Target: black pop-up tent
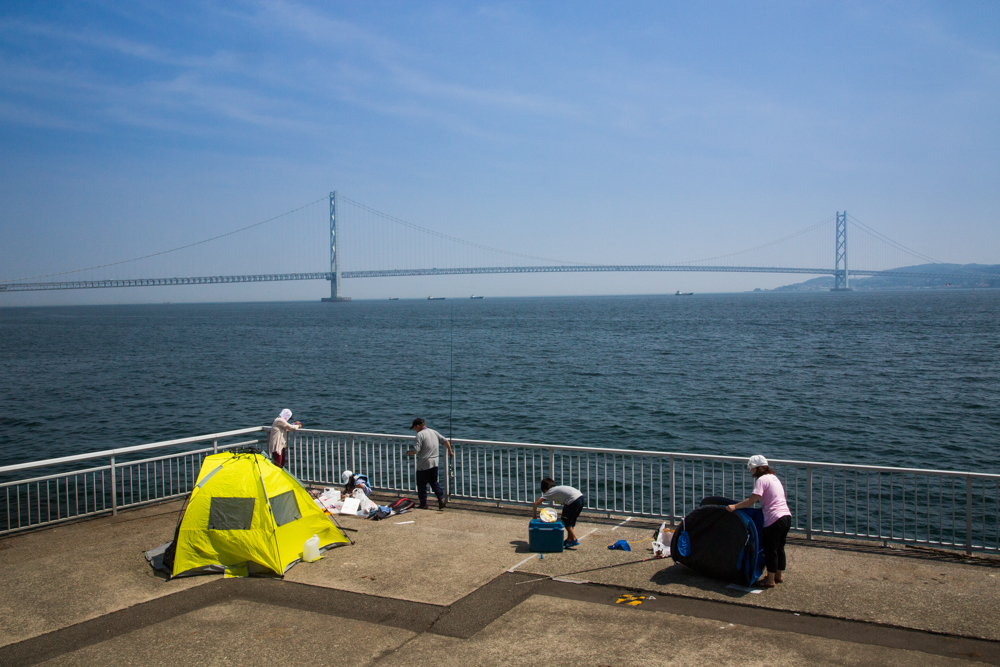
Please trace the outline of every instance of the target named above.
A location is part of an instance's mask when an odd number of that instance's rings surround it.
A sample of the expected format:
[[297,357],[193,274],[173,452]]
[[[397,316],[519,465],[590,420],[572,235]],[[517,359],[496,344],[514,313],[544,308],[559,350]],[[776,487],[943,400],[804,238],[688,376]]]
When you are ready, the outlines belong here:
[[704,499],[699,507],[685,517],[672,538],[670,554],[674,561],[685,565],[706,576],[731,582],[744,586],[750,586],[760,577],[764,569],[764,557],[761,545],[761,536],[763,528],[763,514],[761,509],[751,508],[729,512],[725,506],[736,502],[719,496]]

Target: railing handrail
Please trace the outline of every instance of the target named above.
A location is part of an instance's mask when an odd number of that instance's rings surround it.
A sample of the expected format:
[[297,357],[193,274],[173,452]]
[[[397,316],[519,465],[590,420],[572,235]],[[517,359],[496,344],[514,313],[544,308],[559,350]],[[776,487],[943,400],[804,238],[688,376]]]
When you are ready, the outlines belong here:
[[[518,442],[478,440],[454,437],[450,439],[453,445],[458,444],[516,447],[527,447],[541,449],[577,451],[628,455],[632,456],[639,455],[734,462],[745,462],[749,457],[648,450],[636,450]],[[1000,474],[978,473],[967,471],[957,471],[850,464],[782,459],[768,459],[770,463],[781,465],[808,466],[819,468],[831,468],[902,474],[938,475],[1000,480]],[[414,440],[415,436],[407,435],[312,429],[300,428],[297,433],[307,433],[402,439]]]
[[236,430],[139,445],[42,460],[4,466],[0,467],[0,474],[28,469],[58,465],[97,458],[103,458],[147,450],[220,439],[264,431],[265,427],[258,426]]
[[[9,465],[0,467],[0,474],[36,468],[120,455],[154,449],[221,439],[270,430],[268,425],[235,430],[81,454]],[[518,447],[628,455],[632,456],[639,455],[734,462],[744,461],[747,457],[648,450],[637,450],[505,441],[479,440],[453,437],[453,444]],[[782,459],[770,459],[769,462],[778,465],[810,466],[816,468],[832,468],[884,473],[952,476],[1000,480],[1000,474],[980,473],[968,471],[959,471],[850,464]],[[415,435],[316,429],[300,428],[296,433],[386,438],[401,440],[415,440]]]
[[[705,454],[454,438],[455,457],[445,457],[444,492],[460,500],[531,505],[534,489],[544,476],[559,477],[584,491],[588,510],[668,519],[673,524],[706,496],[744,497],[753,481],[747,473],[745,457]],[[840,535],[898,543],[937,544],[967,551],[1000,551],[1000,526],[996,513],[1000,503],[1000,474],[772,459],[783,480],[795,518],[792,529],[811,538],[816,534]],[[165,500],[189,493],[205,458],[209,453],[264,441],[273,427],[266,425],[0,467],[0,473],[36,469],[34,478],[0,482],[0,514],[7,516],[3,534],[67,520]],[[399,493],[414,492],[413,458],[404,455],[416,435],[311,429],[298,429],[289,440],[291,472],[306,483],[329,485],[339,479],[339,469],[348,468],[369,475],[375,489]]]

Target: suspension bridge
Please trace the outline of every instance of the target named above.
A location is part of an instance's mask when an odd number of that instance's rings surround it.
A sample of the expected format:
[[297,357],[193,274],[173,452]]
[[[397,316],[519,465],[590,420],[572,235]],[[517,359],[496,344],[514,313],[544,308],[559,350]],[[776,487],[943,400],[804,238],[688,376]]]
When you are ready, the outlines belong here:
[[[341,288],[342,280],[453,275],[622,272],[709,272],[832,275],[834,291],[851,290],[850,278],[881,276],[917,278],[969,275],[971,271],[907,271],[894,268],[913,258],[933,266],[941,263],[886,237],[844,211],[790,235],[754,247],[706,259],[676,263],[597,264],[558,260],[505,250],[465,240],[402,220],[335,193],[279,216],[181,246],[71,270],[45,272],[23,278],[0,280],[0,292],[198,285],[315,280],[330,282],[330,296],[323,301],[348,301]],[[862,262],[849,265],[848,232],[860,237]],[[275,251],[273,237],[279,233],[295,251]],[[824,251],[822,237],[832,232],[833,252]],[[257,257],[257,271],[248,271],[246,258]],[[315,214],[328,203],[326,223]],[[240,261],[226,261],[226,246]],[[227,264],[235,270],[224,273],[216,269]],[[999,275],[981,274],[993,284]],[[799,259],[798,266],[782,260],[788,257]],[[823,254],[835,260],[829,264],[822,260]]]

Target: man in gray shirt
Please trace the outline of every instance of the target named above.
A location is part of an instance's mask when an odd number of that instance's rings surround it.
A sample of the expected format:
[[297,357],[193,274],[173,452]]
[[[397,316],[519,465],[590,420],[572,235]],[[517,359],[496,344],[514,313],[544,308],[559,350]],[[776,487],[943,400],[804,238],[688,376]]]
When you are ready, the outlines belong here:
[[437,497],[439,510],[446,507],[445,495],[438,481],[439,444],[444,444],[450,456],[454,455],[450,442],[435,430],[427,428],[422,418],[415,418],[410,428],[417,433],[411,449],[407,452],[408,456],[417,455],[417,463],[416,478],[419,503],[418,508],[427,510],[427,485],[429,484]]

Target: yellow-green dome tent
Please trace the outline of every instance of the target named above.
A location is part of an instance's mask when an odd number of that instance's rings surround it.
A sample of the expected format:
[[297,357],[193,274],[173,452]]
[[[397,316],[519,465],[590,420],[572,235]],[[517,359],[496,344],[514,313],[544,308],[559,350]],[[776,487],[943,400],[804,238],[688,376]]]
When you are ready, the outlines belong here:
[[318,536],[321,551],[350,542],[346,536],[318,506],[310,495],[296,479],[261,454],[224,452],[206,457],[200,471],[173,543],[147,553],[147,558],[155,568],[161,555],[164,569],[173,577],[225,571],[226,576],[282,575],[302,558],[304,542],[314,535]]

